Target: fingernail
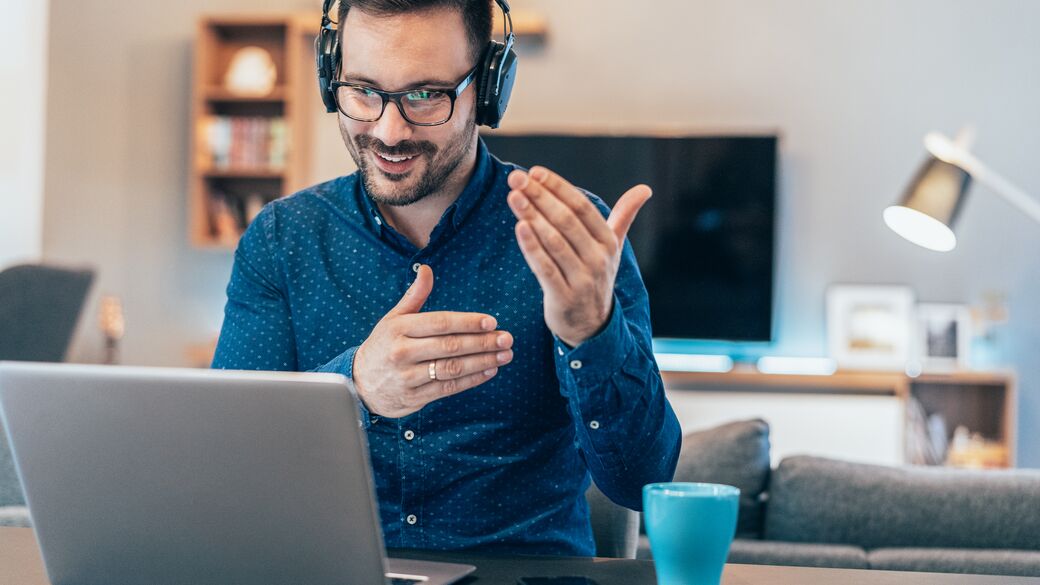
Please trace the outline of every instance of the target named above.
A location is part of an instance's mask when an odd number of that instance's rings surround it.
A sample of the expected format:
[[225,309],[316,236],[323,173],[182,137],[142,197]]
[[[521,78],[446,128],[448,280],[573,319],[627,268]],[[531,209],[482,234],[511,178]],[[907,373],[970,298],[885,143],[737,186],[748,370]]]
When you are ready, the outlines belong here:
[[522,210],[526,210],[529,206],[529,202],[526,197],[520,195],[515,198],[515,203],[518,208]]
[[512,356],[512,351],[504,351],[496,354],[497,361],[501,364],[504,364],[510,361]]
[[540,181],[544,179],[546,175],[545,174],[545,169],[538,168],[533,170],[529,173],[530,177],[536,180]]
[[492,330],[496,327],[496,322],[492,317],[487,317],[481,320],[481,325],[482,329],[487,330]]
[[509,342],[510,340],[508,335],[502,334],[497,337],[496,340],[497,345],[501,348],[505,348],[509,346]]
[[488,369],[483,372],[485,376],[490,377],[494,376],[497,372],[497,368],[491,368],[493,369]]

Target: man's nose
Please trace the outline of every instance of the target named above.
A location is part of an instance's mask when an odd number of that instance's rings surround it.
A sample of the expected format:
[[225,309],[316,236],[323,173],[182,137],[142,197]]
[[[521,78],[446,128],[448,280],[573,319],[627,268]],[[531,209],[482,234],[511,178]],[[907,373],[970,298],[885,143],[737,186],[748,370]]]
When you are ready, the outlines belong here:
[[380,119],[376,121],[373,129],[371,135],[378,139],[388,146],[393,146],[401,142],[410,138],[415,128],[405,120],[397,104],[389,101]]

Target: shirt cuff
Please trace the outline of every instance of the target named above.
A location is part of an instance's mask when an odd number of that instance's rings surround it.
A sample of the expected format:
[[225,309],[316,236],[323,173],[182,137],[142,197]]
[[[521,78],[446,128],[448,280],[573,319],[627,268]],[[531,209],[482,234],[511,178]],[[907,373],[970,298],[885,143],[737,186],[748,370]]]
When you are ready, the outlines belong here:
[[554,335],[554,356],[558,377],[561,382],[561,389],[565,394],[569,391],[594,388],[606,382],[620,370],[627,357],[635,348],[635,342],[629,329],[620,303],[615,294],[610,318],[602,331],[573,348]]
[[357,392],[353,380],[353,364],[355,356],[359,346],[355,346],[350,348],[323,366],[319,367],[316,371],[342,374],[348,379],[348,387],[358,406],[359,422],[361,428],[367,430],[373,424],[378,421],[379,417],[372,415]]

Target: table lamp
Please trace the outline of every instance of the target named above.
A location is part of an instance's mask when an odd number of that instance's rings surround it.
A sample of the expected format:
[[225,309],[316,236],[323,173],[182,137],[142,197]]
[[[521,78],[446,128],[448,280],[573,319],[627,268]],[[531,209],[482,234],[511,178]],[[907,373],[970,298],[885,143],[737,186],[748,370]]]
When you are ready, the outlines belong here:
[[891,229],[911,242],[932,250],[944,252],[952,250],[956,245],[956,237],[952,228],[966,197],[973,178],[986,186],[1040,224],[1040,203],[990,169],[969,152],[974,135],[971,129],[964,129],[954,141],[934,131],[926,135],[923,142],[930,156],[920,168],[903,195],[899,204],[884,209],[884,220]]

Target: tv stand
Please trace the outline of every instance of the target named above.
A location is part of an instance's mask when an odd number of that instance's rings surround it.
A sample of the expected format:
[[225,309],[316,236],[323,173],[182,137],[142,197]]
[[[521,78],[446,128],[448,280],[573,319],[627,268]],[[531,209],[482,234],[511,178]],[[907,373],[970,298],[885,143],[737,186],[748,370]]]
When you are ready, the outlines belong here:
[[945,419],[948,441],[959,425],[980,434],[1002,450],[999,464],[990,462],[989,466],[1014,467],[1017,421],[1015,377],[1012,373],[962,371],[913,377],[898,372],[859,372],[841,371],[828,376],[764,374],[749,366],[739,366],[727,374],[662,371],[665,387],[684,427],[691,430],[716,422],[728,412],[735,418],[759,416],[772,423],[774,444],[783,456],[787,444],[791,452],[811,452],[840,457],[842,441],[849,444],[849,458],[896,464],[907,462],[905,452],[910,398],[917,399],[927,415],[938,413]]

